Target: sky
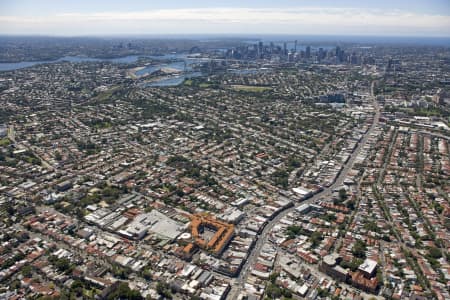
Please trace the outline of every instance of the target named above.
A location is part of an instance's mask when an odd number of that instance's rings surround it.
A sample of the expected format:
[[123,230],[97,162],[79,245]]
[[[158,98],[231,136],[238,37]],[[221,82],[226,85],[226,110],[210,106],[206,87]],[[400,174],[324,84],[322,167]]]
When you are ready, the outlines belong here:
[[0,0],[0,34],[15,35],[42,35],[65,36],[115,35],[222,34],[240,34],[327,35],[400,36],[450,37],[450,0],[275,0],[233,0],[229,1],[215,0],[204,1],[170,0],[163,1],[143,0]]

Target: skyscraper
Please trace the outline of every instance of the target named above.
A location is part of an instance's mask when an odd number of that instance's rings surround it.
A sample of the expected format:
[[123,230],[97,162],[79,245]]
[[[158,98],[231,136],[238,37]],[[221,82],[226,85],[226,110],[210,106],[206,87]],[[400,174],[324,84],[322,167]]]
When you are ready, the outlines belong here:
[[325,58],[325,53],[323,48],[319,48],[318,57],[318,59],[319,61]]
[[258,57],[261,58],[263,57],[263,43],[261,40],[258,45]]

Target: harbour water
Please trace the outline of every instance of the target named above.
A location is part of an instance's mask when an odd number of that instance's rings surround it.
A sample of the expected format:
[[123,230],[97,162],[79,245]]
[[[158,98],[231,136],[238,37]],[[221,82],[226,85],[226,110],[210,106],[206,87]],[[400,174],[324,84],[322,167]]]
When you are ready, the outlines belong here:
[[199,60],[194,58],[190,58],[183,54],[166,54],[168,55],[156,56],[140,56],[134,55],[117,58],[106,59],[77,56],[66,56],[56,60],[40,61],[27,61],[11,63],[0,63],[0,71],[10,71],[30,67],[41,64],[46,64],[62,62],[80,63],[85,62],[101,62],[122,63],[127,64],[136,62],[141,57],[149,58],[162,61],[175,60],[172,62],[167,62],[155,63],[136,71],[136,75],[140,76],[149,74],[162,68],[175,69],[181,71],[189,71],[169,78],[161,78],[145,85],[148,86],[170,86],[177,85],[183,82],[185,78],[200,76],[201,72],[192,72],[192,64],[198,62]]
[[38,61],[26,61],[10,63],[0,63],[0,71],[10,71],[30,67],[41,64],[45,64],[61,62],[65,61],[70,62],[76,63],[83,62],[97,62],[102,61],[116,63],[131,63],[136,62],[139,56],[131,55],[133,56],[128,56],[117,58],[106,59],[86,57],[80,56],[67,56],[60,58],[56,60]]
[[[10,63],[0,63],[0,72],[16,70],[30,67],[41,64],[48,64],[62,62],[80,63],[85,62],[108,62],[122,64],[127,64],[136,62],[140,57],[153,59],[155,62],[140,69],[134,72],[138,76],[143,76],[154,72],[163,68],[179,70],[181,74],[175,74],[142,84],[145,86],[150,86],[154,87],[161,86],[175,86],[180,84],[186,79],[201,76],[203,73],[193,70],[193,65],[200,63],[205,59],[189,57],[185,54],[165,54],[167,55],[155,56],[140,56],[134,55],[117,58],[104,59],[79,56],[66,56],[56,60],[42,61],[29,61]],[[250,74],[266,71],[262,69],[233,69],[227,71],[237,74]]]

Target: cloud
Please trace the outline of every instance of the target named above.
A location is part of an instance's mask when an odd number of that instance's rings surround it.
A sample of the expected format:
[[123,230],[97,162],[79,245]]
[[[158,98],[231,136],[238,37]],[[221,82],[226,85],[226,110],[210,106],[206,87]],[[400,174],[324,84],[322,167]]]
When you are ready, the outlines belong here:
[[415,36],[419,35],[450,36],[450,16],[411,13],[402,11],[363,10],[354,8],[293,7],[288,9],[284,8],[211,8],[185,9],[167,9],[127,12],[65,13],[36,17],[12,16],[0,16],[0,33],[9,34],[46,34],[69,35],[104,34],[139,34],[143,33],[154,34],[163,33],[258,33],[303,34],[342,34],[395,35],[404,35]]

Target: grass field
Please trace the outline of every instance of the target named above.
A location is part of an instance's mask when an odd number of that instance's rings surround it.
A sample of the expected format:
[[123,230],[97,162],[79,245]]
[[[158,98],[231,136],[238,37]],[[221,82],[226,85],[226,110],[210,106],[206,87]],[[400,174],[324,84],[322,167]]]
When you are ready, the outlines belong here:
[[211,86],[211,84],[203,82],[194,84],[194,81],[191,79],[186,79],[183,84],[186,86],[192,86],[198,84],[198,87],[201,88],[207,88]]
[[95,101],[102,102],[108,102],[112,100],[111,98],[116,90],[119,90],[120,86],[115,86],[108,89],[109,90],[102,91],[96,96],[93,98]]
[[191,86],[193,83],[194,82],[190,79],[186,79],[184,82],[184,85],[189,86]]
[[238,85],[233,85],[232,88],[237,91],[252,92],[262,92],[267,91],[272,89],[271,87],[261,86],[256,86]]
[[7,146],[12,142],[7,138],[2,138],[4,139],[0,139],[0,146]]

